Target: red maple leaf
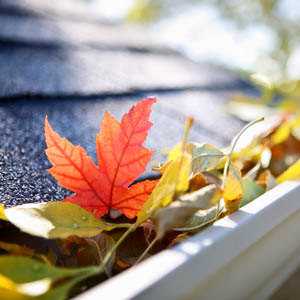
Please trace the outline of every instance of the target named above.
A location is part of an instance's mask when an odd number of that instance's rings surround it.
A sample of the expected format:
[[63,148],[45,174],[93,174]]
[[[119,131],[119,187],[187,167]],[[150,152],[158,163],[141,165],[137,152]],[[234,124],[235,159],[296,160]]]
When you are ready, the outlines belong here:
[[45,135],[47,147],[46,153],[53,167],[47,171],[55,177],[60,185],[74,192],[75,194],[64,199],[64,201],[68,201],[79,205],[85,209],[91,212],[98,217],[110,212],[112,208],[120,211],[128,217],[132,218],[136,216],[156,185],[157,181],[146,180],[130,186],[145,170],[151,158],[155,151],[151,151],[144,147],[142,145],[146,138],[149,130],[153,124],[149,120],[152,104],[158,101],[154,98],[146,98],[131,108],[129,112],[124,115],[120,123],[111,115],[105,110],[104,119],[101,124],[99,133],[96,137],[96,142],[98,162],[98,166],[96,166],[92,159],[80,145],[75,146],[69,142],[66,138],[62,138],[53,130],[48,121],[47,116],[45,119]]

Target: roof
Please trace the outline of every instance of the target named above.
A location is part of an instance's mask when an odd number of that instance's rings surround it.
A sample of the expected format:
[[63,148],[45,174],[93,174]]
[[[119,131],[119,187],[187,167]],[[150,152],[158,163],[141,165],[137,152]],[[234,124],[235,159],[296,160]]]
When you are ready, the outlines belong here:
[[[156,96],[159,101],[154,105],[151,119],[154,125],[150,132],[146,146],[157,151],[154,160],[164,160],[160,150],[165,147],[171,147],[182,139],[184,119],[192,114],[195,118],[195,124],[191,132],[190,139],[199,142],[206,142],[219,146],[225,146],[243,125],[241,121],[223,113],[224,106],[233,92],[254,92],[250,85],[230,72],[215,66],[192,61],[148,36],[144,30],[126,25],[114,24],[97,20],[83,3],[66,8],[59,5],[59,1],[19,0],[0,0],[0,137],[0,201],[7,206],[30,202],[60,200],[71,193],[58,186],[55,180],[44,170],[51,166],[46,157],[43,124],[46,114],[54,129],[62,136],[66,136],[73,144],[81,144],[95,160],[95,137],[104,114],[104,110],[108,110],[119,119],[133,105],[145,96]],[[150,176],[151,172],[149,167],[144,177]]]

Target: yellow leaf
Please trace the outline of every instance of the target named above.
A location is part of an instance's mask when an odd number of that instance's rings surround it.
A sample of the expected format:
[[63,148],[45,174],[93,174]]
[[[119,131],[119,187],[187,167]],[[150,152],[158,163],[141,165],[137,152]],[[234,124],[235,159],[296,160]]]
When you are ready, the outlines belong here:
[[191,166],[192,158],[190,154],[186,153],[184,153],[178,158],[179,162],[179,166],[178,175],[177,181],[175,187],[175,192],[178,193],[185,192],[189,187],[189,181],[188,179],[190,175],[191,170]]
[[191,154],[184,153],[172,161],[163,175],[156,187],[153,191],[151,195],[145,203],[142,208],[138,215],[136,224],[138,225],[146,220],[158,209],[169,204],[172,200],[175,193],[183,192],[187,190],[189,186],[189,179],[191,164]]
[[26,297],[28,296],[20,294],[16,292],[2,288],[0,286],[0,299],[18,300],[24,300],[31,299]]
[[291,132],[291,125],[286,122],[285,122],[280,125],[280,126],[271,137],[271,141],[274,145],[284,143],[282,142],[286,141],[289,136]]
[[288,180],[299,179],[300,177],[300,159],[291,166],[284,172],[276,178],[277,182],[280,183],[281,183]]
[[17,284],[8,278],[0,274],[0,289],[2,288],[10,290],[16,290],[16,288]]
[[18,286],[15,282],[4,276],[0,274],[0,299],[18,300],[22,300],[31,299],[32,297],[22,294],[21,293],[17,291],[18,287]]
[[49,290],[51,285],[51,280],[49,279],[44,279],[33,282],[26,283],[22,284],[19,284],[4,276],[0,274],[0,299],[18,300],[33,299],[37,299],[36,296],[39,296],[43,294]]
[[179,143],[172,148],[168,155],[167,161],[175,160],[180,155],[182,146],[182,142]]
[[293,121],[291,125],[293,129],[294,128],[295,128],[300,126],[300,114],[299,112]]
[[223,193],[223,197],[225,202],[237,199],[242,197],[243,195],[243,189],[241,173],[239,169],[231,163],[228,174],[226,180],[226,185]]
[[0,299],[11,300],[36,300],[36,297],[33,297],[19,293],[16,291],[14,291],[3,288],[0,287]]
[[4,206],[0,204],[0,219],[8,221],[7,220],[7,219],[4,213],[5,207]]
[[33,297],[39,295],[49,290],[51,281],[49,280],[42,280],[35,282],[31,283],[19,284],[8,278],[7,277],[0,274],[0,299],[19,300],[23,300],[36,299],[36,297]]
[[255,120],[245,125],[242,129],[234,138],[231,143],[231,150],[225,165],[223,175],[223,185],[222,183],[223,191],[223,196],[227,211],[227,215],[235,211],[239,208],[243,194],[243,187],[241,173],[240,169],[235,166],[231,161],[232,154],[237,143],[246,130],[255,124],[264,120],[262,116],[261,118]]

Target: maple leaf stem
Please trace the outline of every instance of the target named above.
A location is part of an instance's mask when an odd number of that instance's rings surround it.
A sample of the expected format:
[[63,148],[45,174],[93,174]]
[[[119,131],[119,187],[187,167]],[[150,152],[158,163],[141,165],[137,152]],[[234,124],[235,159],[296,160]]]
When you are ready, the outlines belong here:
[[105,266],[108,262],[113,254],[117,249],[120,245],[126,238],[131,232],[135,231],[137,227],[135,223],[128,228],[128,229],[121,237],[116,243],[110,250],[106,255],[103,260],[102,264],[99,265],[99,269],[101,269],[105,267]]
[[[264,117],[261,117],[245,125],[242,129],[233,139],[231,145],[230,153],[229,154],[226,161],[223,173],[223,179],[221,189],[222,187],[222,191],[224,191],[226,186],[226,180],[229,169],[231,162],[231,160],[233,153],[238,141],[245,131],[253,125],[264,120]],[[218,202],[216,213],[216,221],[217,221],[219,217],[220,203],[220,199]]]

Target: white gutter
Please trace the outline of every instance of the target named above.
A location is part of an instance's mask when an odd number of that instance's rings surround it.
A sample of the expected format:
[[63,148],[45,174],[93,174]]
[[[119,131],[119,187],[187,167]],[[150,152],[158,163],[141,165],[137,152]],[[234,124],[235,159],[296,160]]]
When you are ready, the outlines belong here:
[[259,299],[265,300],[279,287],[300,264],[300,182],[291,181],[281,184],[258,198],[233,214],[216,222],[211,226],[175,247],[171,249],[165,250],[133,268],[126,271],[74,298],[78,300],[111,299],[115,300],[132,299],[152,300],[185,299],[220,299],[224,300]]

